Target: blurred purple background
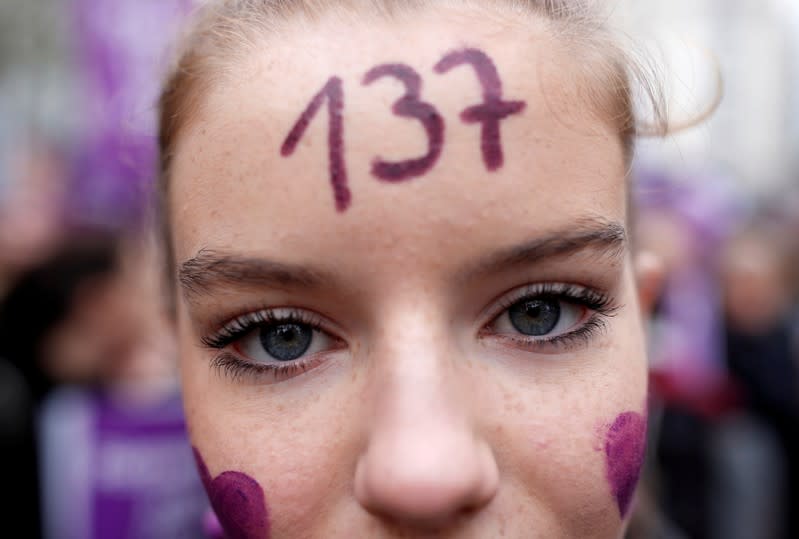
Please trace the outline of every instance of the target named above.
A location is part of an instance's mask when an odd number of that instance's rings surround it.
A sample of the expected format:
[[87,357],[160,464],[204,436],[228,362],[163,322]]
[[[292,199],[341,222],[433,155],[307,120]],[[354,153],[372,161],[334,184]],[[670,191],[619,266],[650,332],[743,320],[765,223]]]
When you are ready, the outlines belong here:
[[[3,0],[0,4],[0,346],[0,448],[17,489],[0,502],[23,537],[116,538],[200,537],[212,517],[192,467],[180,408],[173,343],[168,328],[158,254],[146,228],[149,190],[155,177],[155,105],[159,82],[169,65],[178,29],[192,8],[190,0]],[[637,246],[657,253],[665,263],[668,278],[649,331],[652,379],[650,454],[629,537],[799,538],[797,402],[797,370],[799,363],[799,160],[799,3],[792,0],[621,0],[613,3],[611,18],[656,66],[675,122],[691,118],[714,100],[719,70],[724,82],[724,100],[711,120],[660,140],[642,140],[634,168]],[[166,468],[174,474],[172,482],[158,481]]]

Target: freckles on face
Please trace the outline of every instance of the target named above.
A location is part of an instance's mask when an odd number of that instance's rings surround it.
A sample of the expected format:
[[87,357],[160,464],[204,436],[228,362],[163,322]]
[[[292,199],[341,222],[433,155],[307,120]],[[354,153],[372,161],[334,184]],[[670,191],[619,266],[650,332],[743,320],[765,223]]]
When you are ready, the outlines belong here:
[[607,466],[607,476],[612,493],[617,503],[621,517],[626,518],[639,477],[645,454],[647,423],[644,416],[636,412],[627,412],[618,416],[607,432],[605,446],[605,450]]
[[269,522],[263,490],[257,481],[245,474],[233,471],[227,471],[212,479],[205,463],[198,450],[193,448],[194,455],[200,475],[214,511],[228,539],[264,539],[269,537]]
[[[631,406],[644,365],[635,353],[612,355],[598,327],[634,340],[612,348],[636,347],[637,334],[608,313],[623,302],[632,280],[623,280],[625,198],[620,144],[605,124],[591,124],[589,133],[568,128],[552,114],[516,57],[517,46],[463,48],[461,37],[441,36],[412,50],[389,49],[345,66],[336,54],[320,50],[320,74],[298,77],[290,87],[265,78],[232,90],[202,112],[202,129],[189,130],[176,157],[172,188],[174,237],[184,293],[181,314],[185,396],[197,445],[224,449],[210,460],[213,470],[246,469],[252,476],[228,470],[212,478],[199,452],[194,454],[212,505],[228,537],[370,537],[379,535],[489,537],[617,537],[621,524],[613,507],[626,514],[641,464],[634,457],[644,441],[623,424],[595,438],[593,428]],[[596,380],[632,394],[602,409]],[[508,311],[519,303],[514,316],[542,323],[521,331]],[[265,94],[286,102],[286,107],[264,110]],[[278,346],[300,349],[292,360],[271,352]],[[243,102],[257,129],[239,121]],[[541,424],[532,443],[520,427]],[[607,458],[591,449],[598,439],[607,444]],[[292,336],[312,335],[306,349]],[[262,486],[270,492],[268,510]]]

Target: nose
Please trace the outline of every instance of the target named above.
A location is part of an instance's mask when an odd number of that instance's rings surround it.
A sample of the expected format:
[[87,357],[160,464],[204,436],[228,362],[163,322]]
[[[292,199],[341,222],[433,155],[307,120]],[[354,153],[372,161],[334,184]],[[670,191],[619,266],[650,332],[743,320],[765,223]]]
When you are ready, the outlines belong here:
[[365,509],[378,517],[402,526],[428,530],[440,530],[453,525],[465,516],[474,515],[494,498],[498,489],[499,475],[494,455],[488,443],[482,440],[470,423],[469,403],[461,403],[457,397],[455,376],[443,376],[441,363],[430,357],[418,358],[414,369],[395,356],[389,373],[382,376],[384,383],[378,385],[373,394],[372,418],[366,448],[357,461],[355,480],[355,497]]

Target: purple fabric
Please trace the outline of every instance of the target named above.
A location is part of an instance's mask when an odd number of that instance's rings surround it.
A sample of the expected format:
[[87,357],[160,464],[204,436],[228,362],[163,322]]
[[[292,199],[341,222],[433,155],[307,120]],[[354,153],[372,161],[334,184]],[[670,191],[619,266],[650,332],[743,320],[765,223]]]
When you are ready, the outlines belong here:
[[73,0],[75,19],[74,29],[84,102],[79,104],[85,111],[84,137],[78,143],[72,190],[68,203],[72,214],[91,224],[124,224],[139,217],[146,201],[145,194],[156,173],[156,103],[160,81],[168,66],[170,45],[192,2],[188,0]]
[[187,438],[180,399],[177,395],[166,401],[145,409],[117,406],[103,394],[95,396],[94,448],[92,496],[93,503],[92,516],[94,539],[194,538],[202,536],[202,517],[207,505],[200,483],[196,476],[191,450]]
[[121,407],[115,404],[104,395],[98,394],[95,399],[95,448],[93,498],[93,526],[95,539],[143,539],[149,537],[201,537],[202,517],[206,504],[201,487],[193,468],[193,461],[183,419],[181,402],[178,396],[146,409]]
[[655,349],[652,354],[653,363],[659,371],[666,372],[680,388],[691,393],[699,393],[718,382],[723,372],[721,341],[721,301],[716,274],[716,261],[719,249],[745,209],[736,193],[732,191],[730,180],[707,172],[675,177],[660,171],[638,169],[635,175],[635,197],[639,213],[659,212],[675,216],[689,232],[685,236],[687,257],[666,279],[663,295],[661,299]]
[[197,474],[184,423],[181,400],[178,394],[150,406],[121,404],[104,393],[94,393],[81,389],[57,390],[48,398],[40,419],[40,430],[47,537],[54,539],[195,539],[203,537],[202,520],[209,503]]

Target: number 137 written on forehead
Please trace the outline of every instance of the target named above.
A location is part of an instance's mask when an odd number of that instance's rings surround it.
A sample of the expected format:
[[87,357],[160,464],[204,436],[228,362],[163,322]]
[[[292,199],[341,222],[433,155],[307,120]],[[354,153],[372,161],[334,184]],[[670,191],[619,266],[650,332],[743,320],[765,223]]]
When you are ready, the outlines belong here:
[[[393,105],[392,110],[396,115],[421,122],[427,137],[428,152],[421,156],[400,161],[386,161],[378,157],[372,162],[372,174],[382,181],[399,182],[422,176],[434,166],[441,154],[444,144],[444,121],[435,106],[421,99],[422,77],[410,66],[399,63],[377,65],[365,74],[362,83],[367,86],[384,77],[392,77],[403,83],[406,92]],[[494,62],[482,51],[471,47],[447,53],[434,67],[435,72],[442,75],[454,68],[465,64],[472,67],[482,88],[483,102],[465,109],[460,116],[466,124],[481,123],[481,154],[487,170],[494,171],[503,166],[504,158],[501,141],[500,121],[525,109],[525,101],[505,101],[502,97],[502,84]],[[343,115],[345,98],[342,79],[333,75],[310,102],[290,131],[281,148],[281,153],[285,158],[292,155],[303,135],[321,107],[326,103],[328,115],[328,143],[329,177],[338,211],[345,211],[350,206],[352,197],[348,184],[347,168],[344,153],[344,132]]]

